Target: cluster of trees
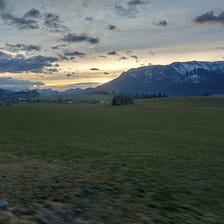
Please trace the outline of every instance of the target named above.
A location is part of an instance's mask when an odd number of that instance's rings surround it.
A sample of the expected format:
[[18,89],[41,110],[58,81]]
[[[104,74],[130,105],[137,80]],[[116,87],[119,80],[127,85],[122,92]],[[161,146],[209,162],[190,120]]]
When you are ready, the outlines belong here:
[[160,92],[158,93],[148,94],[150,93],[125,93],[121,92],[118,94],[115,93],[115,92],[111,93],[115,96],[126,96],[130,97],[134,99],[140,99],[155,98],[164,98],[169,97],[165,94]]
[[162,93],[158,92],[160,93],[146,94],[148,93],[136,94],[134,95],[134,99],[140,99],[155,98],[164,98],[168,97],[166,94]]
[[136,99],[140,99],[155,98],[165,98],[168,96],[166,95],[161,93],[155,94],[144,94],[146,93],[138,94],[127,94],[121,93],[117,95],[114,95],[114,96],[112,100],[112,105],[121,105],[132,104],[135,102],[132,100]]
[[133,97],[125,95],[116,95],[118,96],[114,96],[112,100],[112,105],[123,105],[132,104],[134,103],[133,98]]

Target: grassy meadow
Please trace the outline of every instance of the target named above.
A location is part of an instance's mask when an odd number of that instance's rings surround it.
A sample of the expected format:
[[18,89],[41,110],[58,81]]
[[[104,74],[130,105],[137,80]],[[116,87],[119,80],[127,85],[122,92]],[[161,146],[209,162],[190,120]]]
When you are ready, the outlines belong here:
[[0,200],[5,200],[10,203],[6,210],[0,209],[0,224],[69,224],[162,224],[224,224],[224,97],[218,97],[191,98],[157,99],[137,100],[134,105],[121,106],[91,105],[74,105],[40,104],[0,106]]

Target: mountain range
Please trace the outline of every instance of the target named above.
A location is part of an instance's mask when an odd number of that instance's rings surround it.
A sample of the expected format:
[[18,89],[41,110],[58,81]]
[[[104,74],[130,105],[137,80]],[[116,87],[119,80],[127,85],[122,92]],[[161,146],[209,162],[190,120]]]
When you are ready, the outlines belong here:
[[90,91],[107,91],[111,93],[124,93],[139,94],[144,93],[151,94],[160,92],[169,96],[190,96],[205,95],[224,94],[224,61],[211,62],[195,61],[190,62],[175,62],[169,65],[156,65],[146,66],[129,70],[129,71],[123,73],[117,78],[103,85],[97,87]]
[[50,89],[42,89],[28,90],[17,92],[0,89],[0,100],[4,100],[8,99],[13,100],[20,98],[30,98],[38,96],[48,96],[76,94],[101,93],[102,94],[113,93],[117,94],[121,93],[128,94],[156,94],[161,93],[170,96],[190,96],[211,95],[224,94],[224,61],[211,62],[195,61],[189,62],[177,62],[167,65],[151,65],[128,70],[127,72],[123,72],[119,77],[109,82],[95,88],[89,88],[85,90],[78,88],[72,89],[68,89],[64,91],[58,91]]
[[42,96],[55,96],[59,95],[57,96],[64,95],[79,94],[81,94],[83,91],[83,89],[79,88],[72,89],[68,89],[64,91],[61,91],[53,90],[49,88],[50,89],[34,89]]

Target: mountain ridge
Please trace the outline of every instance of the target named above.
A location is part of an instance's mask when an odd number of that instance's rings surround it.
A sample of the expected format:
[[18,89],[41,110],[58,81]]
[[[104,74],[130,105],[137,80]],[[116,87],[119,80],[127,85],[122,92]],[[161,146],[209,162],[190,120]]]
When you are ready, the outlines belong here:
[[217,94],[224,94],[224,61],[209,62],[199,61],[190,61],[188,62],[174,62],[168,65],[153,65],[147,66],[131,69],[126,72],[124,72],[117,78],[94,89],[94,91],[105,91],[119,93],[136,93],[134,94],[146,93],[151,94],[161,92],[170,96],[186,96],[201,95],[210,94],[208,95]]

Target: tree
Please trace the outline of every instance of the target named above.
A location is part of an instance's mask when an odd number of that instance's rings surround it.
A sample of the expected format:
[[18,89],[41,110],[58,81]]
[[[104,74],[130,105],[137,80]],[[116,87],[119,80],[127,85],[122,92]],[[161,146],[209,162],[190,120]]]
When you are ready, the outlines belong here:
[[120,95],[118,96],[114,96],[112,100],[112,105],[122,105],[133,104],[134,102],[133,103],[133,98],[129,96],[123,95],[124,96]]

